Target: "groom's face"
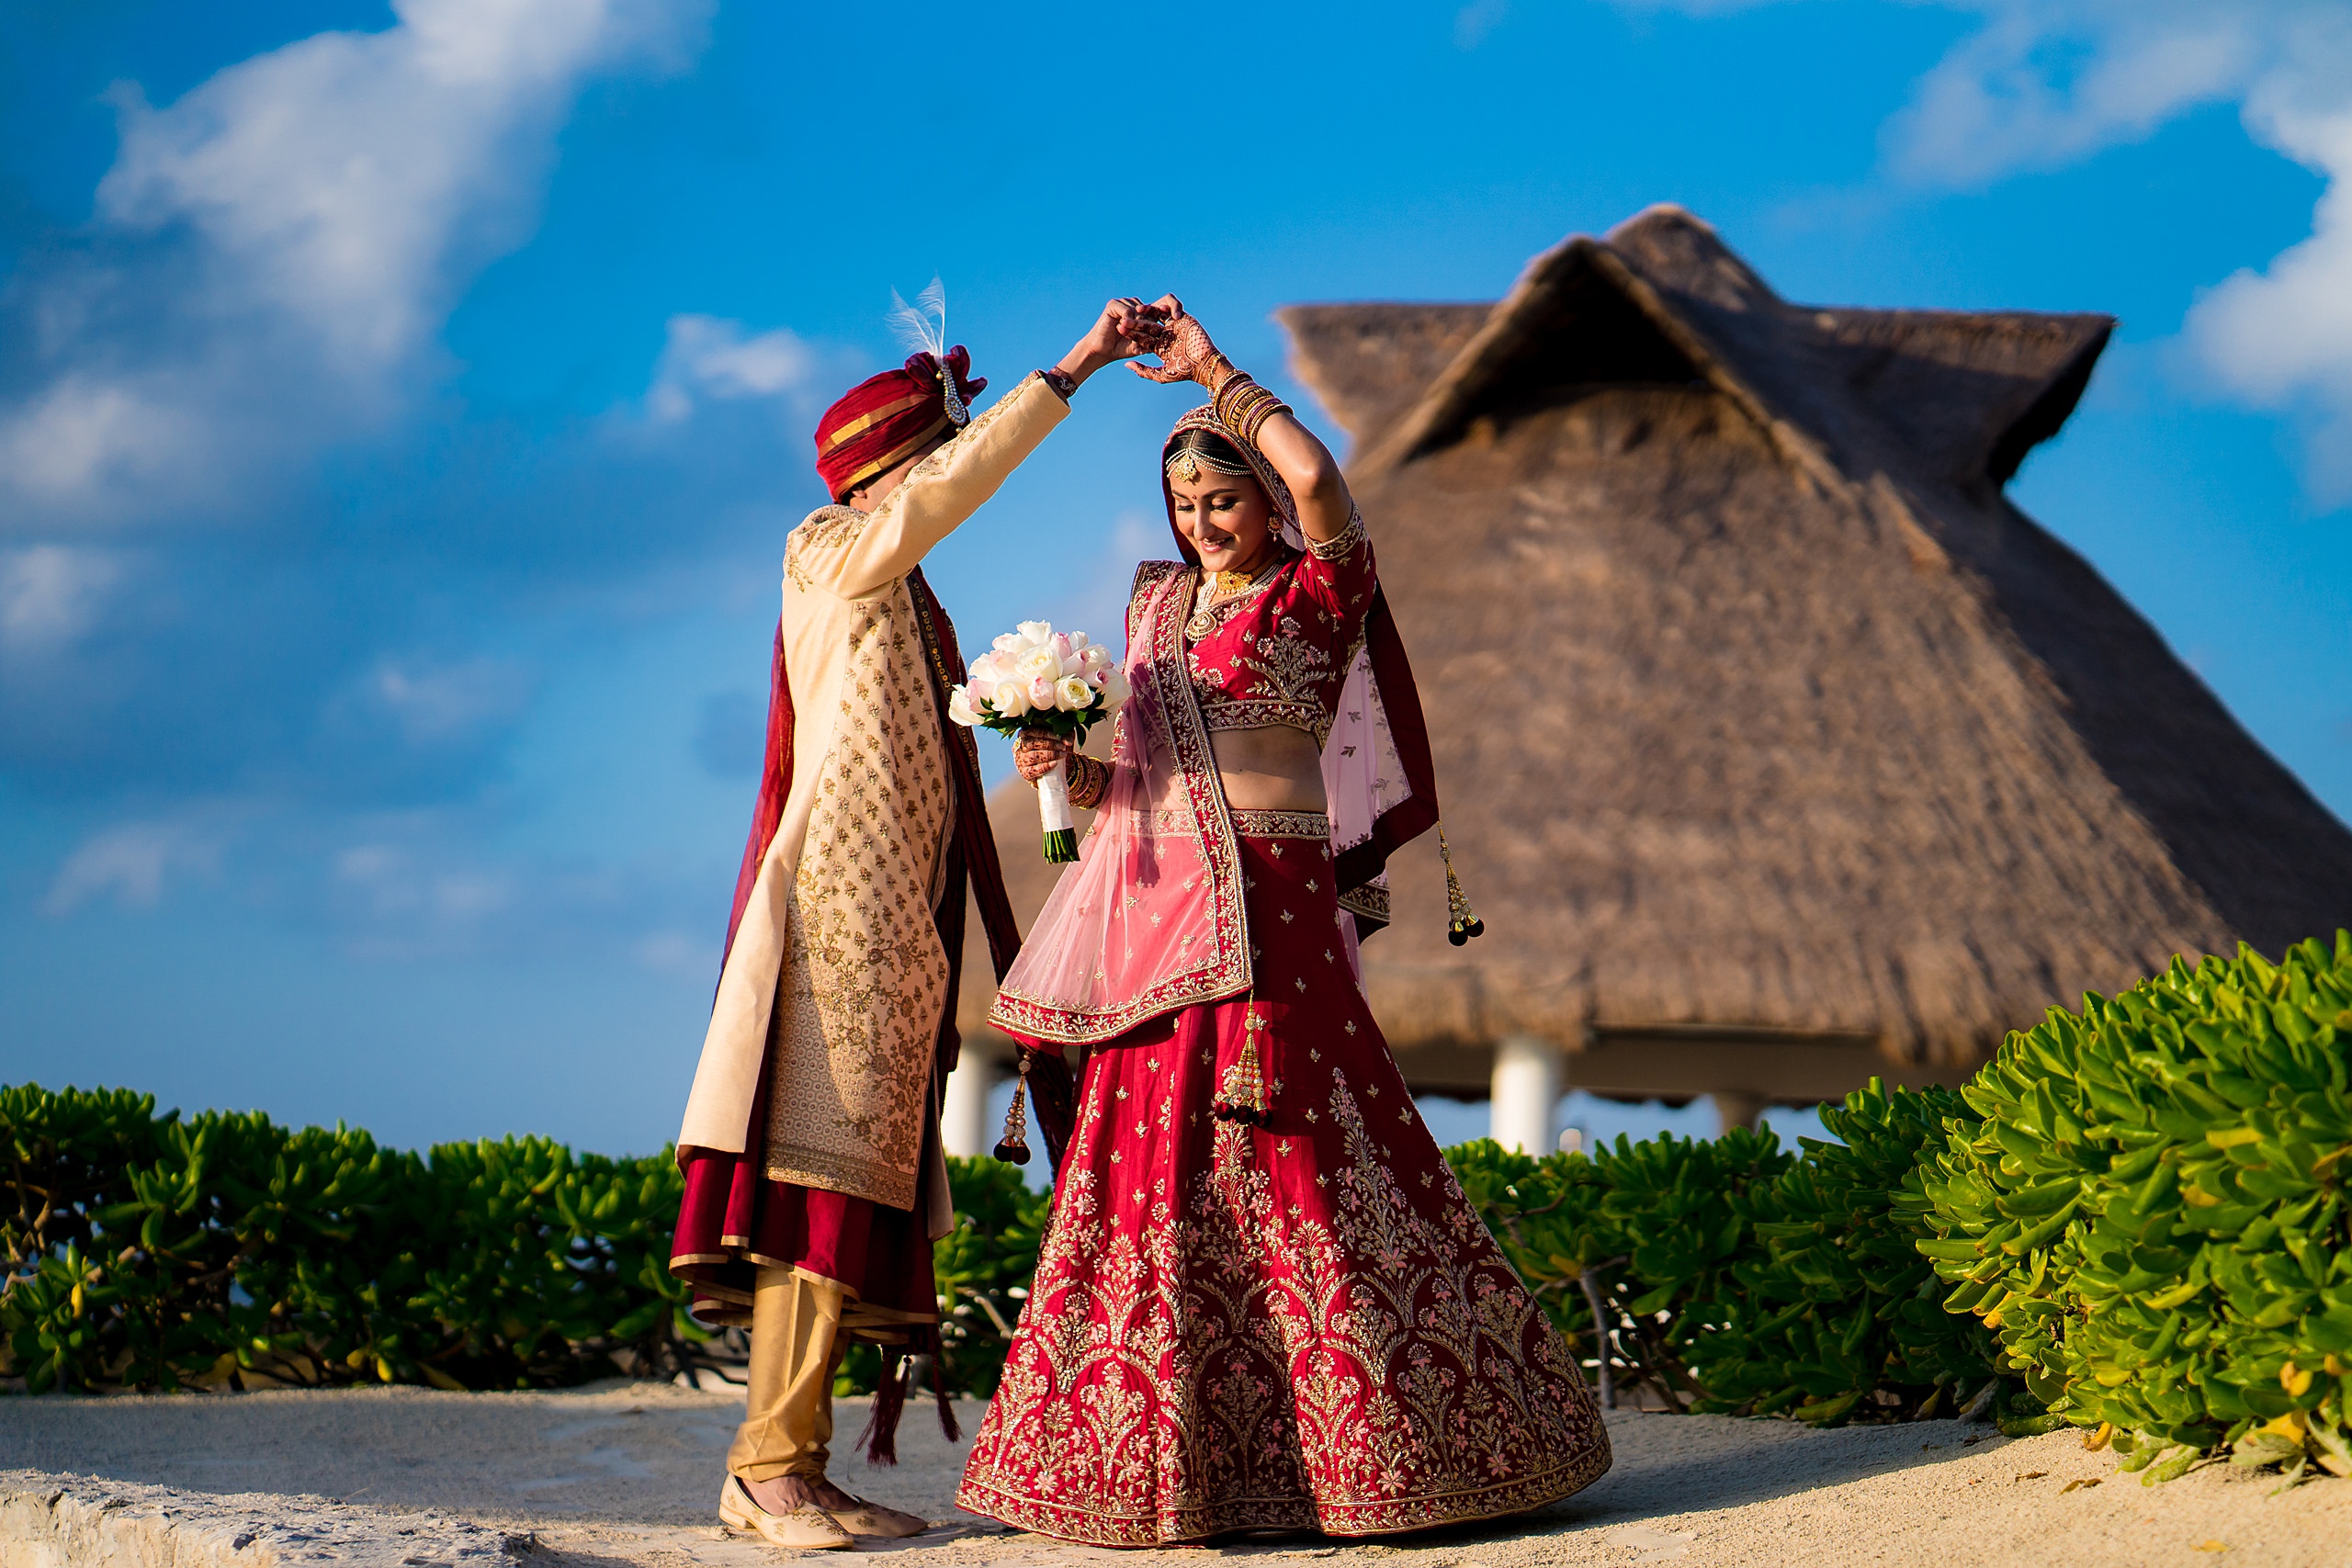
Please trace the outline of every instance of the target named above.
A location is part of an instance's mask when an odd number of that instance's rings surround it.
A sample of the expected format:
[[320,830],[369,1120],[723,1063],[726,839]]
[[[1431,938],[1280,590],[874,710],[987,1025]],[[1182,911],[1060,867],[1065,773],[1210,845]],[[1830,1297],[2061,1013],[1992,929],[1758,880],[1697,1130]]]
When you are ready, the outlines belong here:
[[1204,469],[1198,481],[1188,483],[1170,476],[1170,491],[1176,525],[1199,556],[1204,569],[1213,571],[1242,570],[1258,566],[1270,547],[1272,511],[1263,491],[1252,479]]

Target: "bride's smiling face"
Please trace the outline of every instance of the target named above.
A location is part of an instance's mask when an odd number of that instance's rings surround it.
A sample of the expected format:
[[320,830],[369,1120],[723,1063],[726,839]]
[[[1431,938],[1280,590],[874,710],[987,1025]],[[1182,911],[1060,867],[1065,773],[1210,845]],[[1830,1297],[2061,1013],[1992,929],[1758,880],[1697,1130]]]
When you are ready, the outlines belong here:
[[1198,555],[1204,569],[1209,571],[1251,570],[1261,564],[1272,547],[1272,511],[1264,491],[1251,479],[1220,473],[1203,468],[1197,481],[1189,483],[1170,474],[1170,486],[1176,526]]

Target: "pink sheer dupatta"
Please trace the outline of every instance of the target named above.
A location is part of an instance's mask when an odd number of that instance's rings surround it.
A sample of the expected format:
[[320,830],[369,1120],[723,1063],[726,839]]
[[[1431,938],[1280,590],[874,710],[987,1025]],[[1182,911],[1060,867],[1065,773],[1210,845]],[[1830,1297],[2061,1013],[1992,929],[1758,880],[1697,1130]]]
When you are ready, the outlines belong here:
[[1251,978],[1238,852],[1211,747],[1189,683],[1182,633],[1193,589],[1193,572],[1173,562],[1148,562],[1139,570],[1129,610],[1125,670],[1132,694],[1115,724],[1111,783],[1076,863],[1063,872],[990,1008],[989,1021],[1018,1037],[1054,1043],[1101,1043],[1172,1010],[1247,991]]

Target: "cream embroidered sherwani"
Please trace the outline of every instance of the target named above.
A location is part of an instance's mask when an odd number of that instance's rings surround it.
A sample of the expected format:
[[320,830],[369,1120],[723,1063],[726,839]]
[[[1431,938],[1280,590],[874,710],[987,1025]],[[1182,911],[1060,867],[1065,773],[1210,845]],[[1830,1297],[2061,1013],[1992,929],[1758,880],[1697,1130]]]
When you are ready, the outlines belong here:
[[[938,541],[973,513],[1068,412],[1068,405],[1034,373],[922,462],[869,514],[833,505],[815,511],[789,537],[784,566],[782,628],[795,725],[790,787],[725,966],[678,1143],[741,1154],[759,1146],[766,1177],[911,1210],[925,1154],[933,1063],[950,965],[932,917],[954,805],[927,646],[906,577]],[[763,1059],[769,1063],[769,1111],[764,1127],[749,1126]],[[932,1184],[944,1216],[944,1181]]]

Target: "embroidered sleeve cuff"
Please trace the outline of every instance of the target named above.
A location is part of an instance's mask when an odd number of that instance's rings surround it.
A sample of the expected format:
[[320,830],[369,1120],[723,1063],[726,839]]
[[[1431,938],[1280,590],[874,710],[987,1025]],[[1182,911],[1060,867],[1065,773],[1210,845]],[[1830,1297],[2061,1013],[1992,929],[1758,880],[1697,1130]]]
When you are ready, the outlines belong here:
[[1307,549],[1317,560],[1331,561],[1344,558],[1366,540],[1366,533],[1360,511],[1351,510],[1349,523],[1338,535],[1327,541],[1309,538],[1306,541]]

